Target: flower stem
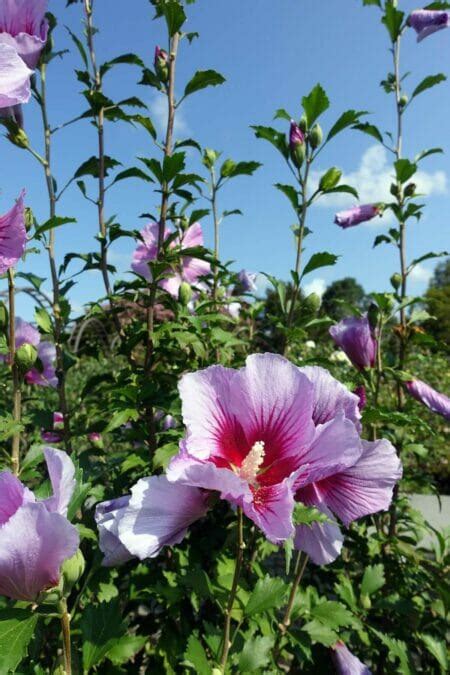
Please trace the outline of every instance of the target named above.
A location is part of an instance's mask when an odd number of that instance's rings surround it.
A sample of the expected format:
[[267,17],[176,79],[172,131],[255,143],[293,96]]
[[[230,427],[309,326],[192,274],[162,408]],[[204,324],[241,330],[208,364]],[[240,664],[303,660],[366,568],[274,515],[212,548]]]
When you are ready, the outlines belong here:
[[231,644],[230,640],[231,618],[232,611],[238,588],[243,559],[243,552],[245,547],[243,531],[243,513],[241,508],[237,508],[237,543],[236,560],[234,574],[232,584],[225,614],[225,619],[222,643],[222,650],[220,663],[221,672],[225,673],[229,651]]
[[[15,361],[15,293],[14,272],[11,267],[8,271],[9,318],[9,351],[13,385],[13,419],[16,424],[20,424],[21,420],[21,383],[19,369]],[[11,458],[12,469],[15,475],[19,475],[20,463],[20,431],[16,430],[13,435],[12,441]]]
[[60,602],[61,623],[63,647],[64,661],[65,675],[72,675],[71,646],[71,642],[70,625],[71,617],[68,611],[66,598]]
[[284,635],[289,627],[294,603],[297,591],[305,571],[309,556],[301,551],[299,551],[297,557],[294,574],[294,579],[292,584],[288,601],[283,619],[279,627],[282,635]]

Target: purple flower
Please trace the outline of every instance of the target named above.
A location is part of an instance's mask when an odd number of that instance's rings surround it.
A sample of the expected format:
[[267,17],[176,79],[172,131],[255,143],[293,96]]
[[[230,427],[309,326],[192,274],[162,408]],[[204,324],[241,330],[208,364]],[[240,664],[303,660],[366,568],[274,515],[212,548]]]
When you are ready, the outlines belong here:
[[365,386],[361,385],[355,388],[354,393],[359,398],[359,402],[358,404],[359,410],[363,410],[365,407],[367,403],[367,398]]
[[356,206],[336,214],[334,222],[343,228],[351,227],[370,220],[378,215],[382,215],[382,210],[379,205],[371,204],[366,205]]
[[450,420],[450,398],[443,394],[438,392],[421,380],[414,380],[405,383],[405,385],[409,393],[418,401],[426,406],[432,411],[444,417],[445,419]]
[[[30,79],[32,72],[20,57],[14,47],[0,42],[0,113],[4,116],[14,116],[19,124],[21,119],[20,105],[29,101],[31,94],[30,83]],[[3,35],[0,32],[0,41]]]
[[171,414],[168,414],[164,417],[162,425],[164,431],[168,431],[169,430],[177,427],[177,423],[175,419]]
[[334,326],[330,327],[329,332],[335,343],[344,351],[355,367],[361,369],[373,367],[375,363],[377,351],[377,341],[372,332],[367,315],[360,317],[347,317]]
[[47,42],[48,24],[45,18],[48,2],[47,0],[2,0],[0,7],[0,45],[7,45],[13,47],[29,68],[35,69],[39,60],[41,52]]
[[[38,330],[33,326],[19,317],[15,318],[15,347],[16,349],[25,344],[29,344],[35,347],[38,347],[40,340],[40,335]],[[0,357],[0,361],[10,363],[9,355],[2,354]]]
[[305,141],[305,138],[303,133],[297,124],[291,119],[289,138],[289,144],[291,152],[295,152],[295,151],[299,145],[304,145]]
[[79,537],[76,529],[66,518],[68,506],[75,487],[75,469],[73,463],[65,453],[52,448],[46,448],[44,452],[54,496],[39,502],[33,493],[9,472],[0,472],[0,594],[14,599],[34,602],[41,592],[57,585],[59,581],[60,569],[63,562],[74,555],[79,545]]
[[40,386],[56,388],[58,384],[58,380],[55,369],[56,351],[55,345],[49,342],[45,341],[40,343],[37,349],[38,353],[38,357],[42,365],[42,369],[35,367],[26,373],[25,380],[28,384],[34,384]]
[[44,442],[51,443],[60,443],[63,439],[63,435],[61,432],[64,428],[64,417],[62,413],[58,412],[53,412],[53,428],[51,431],[41,430],[41,437]]
[[367,666],[363,663],[353,654],[349,650],[343,642],[339,641],[332,647],[332,658],[338,675],[371,675],[371,672]]
[[168,54],[166,51],[158,46],[155,47],[154,60],[154,65],[155,69],[157,69],[165,65],[167,65],[169,59]]
[[246,293],[250,293],[256,291],[257,287],[256,282],[257,274],[251,273],[244,269],[243,269],[238,273],[239,291]]
[[[181,283],[195,284],[201,277],[210,273],[210,264],[202,260],[182,255],[179,267],[175,272],[161,281],[159,285],[173,297],[177,299]],[[142,241],[133,253],[132,270],[146,279],[151,281],[151,274],[148,263],[155,260],[157,256],[158,231],[159,227],[158,223],[150,223],[141,230]],[[172,248],[179,246],[181,251],[204,245],[202,229],[200,223],[193,223],[180,238],[178,236],[171,244]],[[171,233],[166,229],[165,238]]]
[[196,488],[169,483],[164,475],[141,479],[132,489],[131,495],[97,505],[95,517],[99,531],[100,547],[105,556],[103,566],[110,566],[120,564],[135,556],[141,559],[156,557],[165,545],[174,545],[182,540],[191,524],[205,515],[208,509],[208,495]]
[[13,208],[7,213],[0,217],[0,274],[4,274],[9,269],[15,265],[24,253],[26,241],[26,232],[24,220],[24,192],[22,192]]
[[[342,547],[343,538],[334,516],[338,517],[346,526],[354,520],[369,514],[387,509],[391,501],[394,484],[401,478],[401,465],[393,446],[386,440],[371,442],[360,440],[361,450],[359,457],[352,466],[334,472],[325,478],[313,481],[298,490],[295,495],[295,500],[310,506],[314,506],[327,516],[330,521],[325,523],[315,522],[309,527],[305,525],[296,526],[295,546],[307,553],[316,564],[328,564],[338,556]],[[342,417],[347,421],[347,425],[359,434],[361,430],[359,404],[358,397],[331,376],[325,369],[318,367],[307,367],[299,369],[313,384],[313,420],[322,445],[332,454],[334,445],[338,446],[345,441],[339,435],[345,432]]]
[[450,24],[450,14],[446,11],[420,9],[412,12],[407,21],[408,25],[416,31],[417,35],[417,41],[419,42],[430,35],[449,26]]
[[98,443],[102,441],[102,436],[100,433],[96,432],[91,432],[88,436],[88,438],[91,442],[96,443]]

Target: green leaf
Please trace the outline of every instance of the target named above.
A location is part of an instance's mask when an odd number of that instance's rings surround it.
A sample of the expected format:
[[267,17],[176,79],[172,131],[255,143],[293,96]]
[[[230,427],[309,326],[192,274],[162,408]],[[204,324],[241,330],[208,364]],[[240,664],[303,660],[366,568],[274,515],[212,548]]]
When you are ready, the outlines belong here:
[[193,77],[185,87],[184,96],[188,96],[193,93],[210,86],[215,86],[225,83],[225,78],[221,74],[213,70],[206,70],[204,71],[197,71]]
[[367,111],[363,111],[347,110],[341,115],[332,127],[329,132],[327,136],[327,141],[328,141],[349,126],[353,126],[358,123],[358,120],[363,116],[367,114]]
[[125,634],[126,627],[122,620],[118,600],[114,599],[107,603],[105,602],[98,605],[89,604],[82,612],[80,623],[83,640],[82,657],[84,670],[88,670],[101,663],[120,638]]
[[125,179],[132,178],[138,178],[143,180],[147,182],[154,183],[153,179],[149,176],[142,170],[137,167],[130,167],[130,168],[118,173],[114,178],[113,182],[110,184],[112,185],[116,183]]
[[77,36],[66,26],[66,29],[77,48],[79,52],[85,66],[87,68],[89,67],[88,64],[89,63],[87,54],[83,44]]
[[445,75],[441,73],[435,75],[431,75],[424,78],[420,83],[414,90],[411,96],[411,100],[423,92],[433,87],[447,79]]
[[442,153],[444,153],[443,152],[442,148],[435,147],[437,148],[433,148],[422,151],[415,157],[415,163],[417,163],[421,160],[433,154]]
[[[74,179],[87,175],[89,175],[95,178],[99,178],[99,173],[100,169],[99,164],[99,160],[97,156],[93,156],[85,161],[77,170],[74,175]],[[104,156],[104,168],[105,176],[107,176],[109,171],[113,168],[120,165],[120,162],[108,156]]]
[[172,181],[176,176],[179,173],[184,169],[185,165],[185,152],[179,152],[172,155],[165,156],[162,169],[163,179],[168,183]]
[[319,189],[324,192],[334,189],[337,185],[342,176],[342,172],[336,167],[332,167],[324,173],[321,177],[319,183]]
[[280,578],[273,578],[267,575],[263,578],[258,580],[250,596],[244,611],[245,616],[249,616],[274,609],[282,605],[287,588],[285,583]]
[[322,623],[329,628],[334,630],[339,628],[342,626],[349,626],[353,624],[355,620],[350,610],[340,603],[335,601],[327,601],[317,604],[311,611],[311,616]]
[[446,645],[444,640],[439,640],[432,636],[428,634],[422,634],[418,637],[422,640],[430,654],[435,657],[439,664],[442,670],[442,673],[449,673],[449,664]]
[[255,135],[257,138],[266,140],[276,147],[283,156],[288,160],[289,152],[285,134],[278,131],[271,127],[261,126],[252,126],[251,128],[255,131]]
[[365,570],[361,584],[361,595],[365,595],[370,596],[382,587],[385,583],[384,567],[381,563],[376,565],[368,566]]
[[186,16],[182,5],[176,0],[166,0],[162,5],[162,12],[165,17],[170,37],[171,37],[181,29],[186,20]]
[[156,131],[152,122],[150,118],[142,115],[137,114],[135,115],[130,115],[129,120],[133,123],[139,124],[141,126],[150,134],[153,139],[156,139],[157,135]]
[[[236,177],[240,175],[252,175],[256,170],[262,166],[261,163],[252,161],[246,162],[242,161],[236,163],[231,160],[226,160],[222,166],[221,171],[221,175],[227,178],[232,178]],[[227,162],[232,162],[232,165],[230,164],[226,167]]]
[[323,87],[319,84],[317,84],[308,95],[302,98],[302,103],[308,122],[308,126],[311,126],[318,117],[329,108],[330,102]]
[[377,6],[381,8],[381,0],[363,0],[363,6],[370,6],[372,5]]
[[270,654],[274,644],[274,638],[266,636],[262,637],[260,636],[246,641],[240,655],[238,672],[243,674],[256,672],[261,673],[261,669],[264,669],[270,663]]
[[142,78],[139,83],[139,84],[153,87],[159,90],[162,88],[161,82],[157,76],[153,71],[148,68],[144,68],[142,75]]
[[381,143],[383,143],[383,137],[380,131],[375,125],[366,122],[364,123],[359,123],[353,126],[353,128],[373,137]]
[[319,252],[314,254],[313,254],[303,270],[302,277],[306,276],[309,273],[316,269],[327,266],[331,266],[337,263],[338,257],[337,255],[326,252]]
[[45,309],[41,308],[37,308],[35,311],[35,321],[39,327],[43,332],[48,334],[52,334],[53,330],[52,321],[50,316]]
[[335,187],[326,191],[326,194],[341,193],[345,193],[350,194],[356,198],[357,199],[359,199],[359,196],[357,190],[351,186],[343,184]]
[[329,627],[324,625],[322,622],[314,619],[302,626],[302,631],[306,632],[310,637],[313,643],[318,643],[323,645],[326,647],[330,647],[335,644],[339,639],[338,634]]
[[26,609],[2,609],[0,612],[0,672],[5,673],[14,672],[26,655],[28,646],[33,636],[38,619],[38,615]]
[[392,41],[394,44],[396,42],[401,32],[404,15],[404,13],[397,9],[394,4],[393,0],[387,0],[385,8],[385,14],[382,19],[382,21],[385,25],[388,31]]
[[77,222],[76,219],[67,217],[60,217],[54,216],[48,220],[40,226],[36,228],[35,235],[33,236],[38,237],[47,231],[63,225],[69,223],[73,223]]
[[300,502],[296,502],[294,509],[293,518],[294,525],[298,525],[303,524],[308,526],[315,522],[330,522],[329,518],[322,512],[318,509],[314,507],[306,505]]
[[115,665],[119,665],[124,664],[134,657],[144,646],[147,640],[146,636],[132,635],[125,635],[116,640],[112,648],[106,654],[107,658]]
[[289,200],[296,213],[298,213],[299,207],[300,207],[299,202],[299,196],[297,191],[294,187],[290,185],[277,183],[275,187],[283,193]]
[[285,109],[279,108],[276,112],[274,116],[274,119],[283,119],[289,122],[290,122],[292,117]]
[[199,639],[195,635],[191,635],[188,641],[187,648],[184,654],[184,658],[185,664],[191,666],[198,675],[211,675],[211,668],[209,664],[205,650]]
[[120,427],[125,424],[131,420],[136,420],[138,417],[138,413],[135,409],[129,408],[130,409],[119,410],[114,413],[105,430],[105,432],[109,432]]
[[396,172],[396,176],[398,181],[403,184],[409,180],[417,171],[417,165],[407,159],[401,159],[394,162],[394,167]]
[[401,672],[404,675],[411,675],[411,670],[408,655],[409,650],[405,642],[392,638],[373,628],[369,629],[373,632],[388,649],[388,660],[394,664],[397,658],[400,662]]

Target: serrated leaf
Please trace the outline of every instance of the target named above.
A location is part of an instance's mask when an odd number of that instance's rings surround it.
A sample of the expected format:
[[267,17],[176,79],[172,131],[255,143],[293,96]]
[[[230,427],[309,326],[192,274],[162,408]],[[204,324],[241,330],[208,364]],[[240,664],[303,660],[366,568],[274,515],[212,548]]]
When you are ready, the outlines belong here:
[[134,409],[130,408],[128,409],[120,410],[115,412],[112,417],[105,430],[105,432],[109,432],[122,426],[131,420],[136,420],[138,417],[138,412]]
[[245,616],[249,616],[274,609],[281,606],[286,592],[286,584],[280,579],[267,576],[258,580],[250,596],[244,611]]
[[265,668],[270,663],[270,654],[274,644],[274,640],[272,637],[264,636],[258,636],[258,637],[245,641],[244,647],[240,655],[239,662],[239,673],[247,673],[262,672],[261,669]]
[[361,584],[361,595],[365,595],[370,596],[382,587],[385,583],[384,567],[381,563],[376,565],[368,566],[365,570]]
[[366,122],[364,123],[359,123],[353,126],[353,128],[371,136],[381,143],[383,143],[383,137],[380,131],[375,125]]
[[286,136],[282,133],[271,127],[262,126],[259,125],[250,127],[255,131],[255,136],[260,139],[266,140],[276,147],[283,156],[288,160],[289,152],[286,140]]
[[27,653],[28,646],[33,636],[38,619],[38,615],[26,609],[2,609],[0,612],[0,673],[14,672]]
[[424,78],[420,83],[414,90],[411,96],[411,100],[428,89],[433,87],[447,79],[445,75],[441,73],[435,75],[431,75]]
[[[99,160],[97,156],[93,156],[81,164],[75,173],[74,176],[75,179],[84,176],[89,175],[95,178],[99,178],[99,174],[100,168]],[[104,172],[106,177],[109,171],[113,168],[120,165],[120,162],[108,156],[104,156]]]
[[443,153],[443,152],[442,148],[441,148],[435,147],[437,148],[433,148],[425,150],[419,153],[418,154],[415,158],[415,163],[416,163],[429,156],[433,154]]
[[349,126],[353,126],[358,123],[358,120],[363,116],[367,114],[367,111],[363,111],[347,110],[341,115],[332,127],[328,133],[327,137],[327,141],[328,141]]
[[35,320],[37,324],[43,332],[48,334],[52,334],[53,328],[52,321],[50,316],[46,310],[42,308],[37,308],[35,311]]
[[185,663],[193,668],[198,675],[211,675],[211,668],[209,664],[205,650],[199,639],[195,635],[191,635],[188,641],[187,647],[184,656]]
[[439,664],[443,673],[449,673],[449,664],[446,644],[444,640],[440,640],[428,634],[422,634],[419,636],[422,641],[431,655],[435,657]]
[[325,601],[312,608],[311,612],[311,616],[329,628],[334,630],[342,626],[351,626],[354,622],[354,618],[350,610],[340,603],[335,601]]
[[128,662],[143,648],[147,640],[146,636],[132,635],[125,635],[116,640],[112,648],[106,654],[107,658],[115,665],[120,665]]
[[308,95],[302,98],[302,105],[306,115],[309,127],[311,126],[319,116],[329,108],[330,102],[325,91],[321,85],[317,84]]
[[305,267],[302,274],[302,277],[306,276],[309,273],[319,268],[326,266],[331,266],[337,263],[338,257],[337,255],[326,252],[319,252],[312,255]]
[[182,6],[177,0],[165,0],[165,2],[160,5],[161,9],[166,21],[170,37],[174,36],[182,27],[186,20],[186,15]]
[[407,159],[401,159],[394,162],[394,167],[396,172],[396,176],[398,181],[403,184],[407,182],[417,171],[417,165]]
[[195,92],[210,86],[215,86],[225,83],[225,78],[219,73],[210,69],[211,70],[197,71],[195,74],[185,87],[184,96],[188,96]]
[[299,207],[299,196],[297,191],[294,186],[290,185],[277,183],[275,187],[285,195],[289,200],[296,213],[298,213]]
[[108,653],[125,633],[126,627],[122,620],[118,600],[114,599],[109,602],[104,602],[98,605],[89,604],[84,609],[81,615],[80,625],[83,638],[82,657],[84,670],[89,670],[103,661]]
[[38,237],[45,232],[56,228],[69,223],[75,223],[77,219],[66,217],[60,217],[54,216],[38,227],[36,229],[34,236]]
[[385,7],[385,14],[382,19],[382,21],[385,25],[388,31],[390,36],[393,43],[395,43],[399,37],[402,26],[404,15],[404,13],[397,9],[392,0],[387,0]]
[[312,620],[303,625],[301,630],[307,633],[310,637],[313,643],[318,643],[323,645],[326,647],[330,647],[335,644],[340,639],[337,633],[329,627],[325,625],[320,621],[316,620]]

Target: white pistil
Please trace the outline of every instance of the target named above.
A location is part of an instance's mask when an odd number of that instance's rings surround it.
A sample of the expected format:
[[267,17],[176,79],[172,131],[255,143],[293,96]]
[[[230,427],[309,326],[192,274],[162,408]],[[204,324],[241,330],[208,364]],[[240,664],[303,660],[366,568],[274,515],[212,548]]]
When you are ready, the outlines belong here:
[[257,441],[252,447],[248,454],[243,461],[239,471],[239,475],[250,484],[254,484],[259,471],[264,461],[265,455],[265,445],[264,441]]

